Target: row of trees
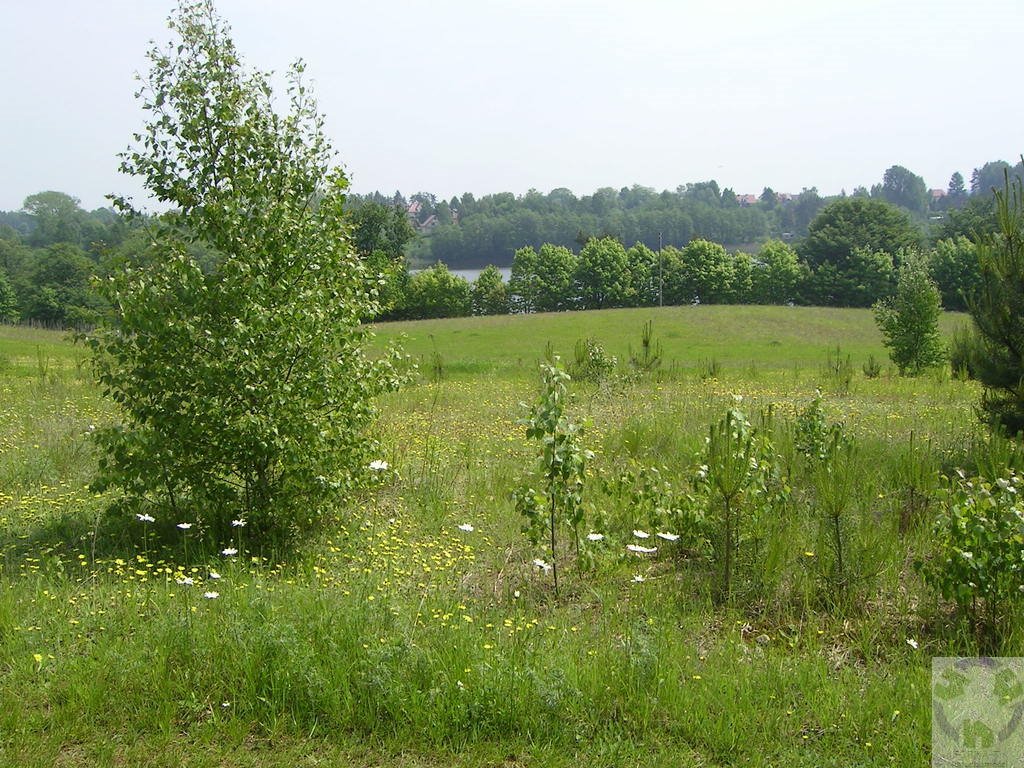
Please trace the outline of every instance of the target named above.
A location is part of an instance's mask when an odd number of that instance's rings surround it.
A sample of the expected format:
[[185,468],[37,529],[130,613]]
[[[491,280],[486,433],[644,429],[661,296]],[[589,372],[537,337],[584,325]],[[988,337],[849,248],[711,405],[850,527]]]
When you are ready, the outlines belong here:
[[[661,243],[681,246],[693,239],[707,239],[733,248],[773,238],[794,242],[806,236],[815,217],[833,198],[824,198],[813,187],[794,195],[779,194],[766,187],[757,198],[736,195],[731,189],[721,189],[715,181],[685,184],[672,191],[659,192],[643,186],[598,189],[593,195],[578,197],[563,187],[545,194],[532,190],[519,197],[507,192],[477,198],[468,193],[445,202],[428,193],[418,193],[407,199],[398,192],[389,197],[376,193],[357,199],[356,205],[372,204],[409,210],[414,225],[430,229],[408,251],[415,263],[445,262],[451,267],[478,267],[488,264],[510,265],[513,253],[524,245],[538,248],[545,243],[579,249],[592,237],[610,236],[627,243],[639,242],[654,250]],[[922,237],[927,234],[938,240],[946,220],[977,199],[991,209],[991,189],[1002,186],[1004,173],[1024,178],[1024,164],[1013,165],[995,160],[972,171],[969,186],[960,172],[953,174],[943,195],[933,195],[920,176],[897,164],[886,170],[879,184],[854,189],[851,198],[887,202],[909,215]]]
[[[351,243],[372,276],[380,301],[381,319],[414,318],[684,303],[793,303],[842,306],[868,306],[892,293],[903,254],[923,250],[947,309],[965,310],[965,298],[977,282],[977,263],[972,242],[960,232],[991,232],[995,226],[994,207],[973,202],[945,223],[949,234],[929,246],[910,215],[896,206],[868,197],[845,197],[826,205],[809,224],[807,236],[795,245],[771,238],[758,247],[731,252],[710,239],[695,239],[682,246],[668,245],[657,251],[639,240],[629,249],[614,237],[589,238],[580,249],[552,243],[517,248],[512,257],[512,278],[506,286],[498,269],[486,270],[473,287],[439,266],[410,275],[403,252],[416,234],[403,209],[363,200],[346,202]],[[74,199],[60,193],[43,193],[28,199],[21,220],[25,235],[8,226],[0,240],[0,321],[20,320],[67,326],[92,325],[107,306],[90,288],[91,277],[115,272],[121,265],[134,263],[147,247],[149,224],[140,217],[131,225],[115,215],[82,212]],[[190,249],[203,271],[213,271],[223,255],[217,250],[195,242]],[[91,222],[88,230],[67,226],[67,218]],[[95,226],[96,219],[108,222],[106,230]],[[57,237],[74,237],[80,240],[52,241]],[[83,230],[93,240],[82,244]]]
[[382,319],[421,319],[462,316],[701,303],[764,304],[828,304],[837,290],[844,291],[845,306],[869,306],[894,294],[901,267],[913,259],[923,263],[930,280],[938,283],[945,308],[966,309],[965,299],[979,281],[975,244],[965,238],[941,241],[929,252],[901,251],[895,253],[857,249],[844,272],[829,264],[813,270],[790,245],[776,240],[766,242],[756,253],[730,252],[719,244],[697,239],[683,248],[665,247],[660,254],[638,243],[628,249],[616,239],[593,239],[578,252],[546,243],[538,250],[524,247],[515,254],[510,281],[505,282],[499,268],[488,265],[473,283],[453,273],[442,262],[407,277],[391,294],[394,301],[385,309]]
[[808,236],[796,247],[779,240],[768,240],[753,252],[727,250],[723,245],[699,238],[682,247],[668,246],[656,251],[639,242],[628,248],[614,237],[592,238],[578,251],[556,244],[522,247],[515,252],[508,284],[496,267],[490,266],[472,284],[453,274],[441,263],[413,275],[392,275],[390,299],[384,318],[432,318],[450,316],[703,303],[804,304],[867,307],[894,294],[900,267],[916,256],[938,286],[946,309],[963,310],[980,279],[974,242],[963,235],[942,239],[926,249],[910,218],[894,206],[872,199],[844,198],[827,205],[812,222]]

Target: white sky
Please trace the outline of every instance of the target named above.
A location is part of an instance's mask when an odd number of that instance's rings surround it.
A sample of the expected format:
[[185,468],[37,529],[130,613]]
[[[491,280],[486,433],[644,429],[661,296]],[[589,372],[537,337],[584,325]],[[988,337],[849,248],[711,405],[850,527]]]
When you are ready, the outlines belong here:
[[[880,181],[884,169],[898,163],[923,176],[929,187],[945,187],[953,170],[968,178],[973,168],[995,158],[1015,162],[1024,148],[1024,102],[1019,92],[1022,0],[631,0],[450,0],[373,2],[348,0],[218,0],[248,65],[280,72],[295,58],[304,57],[332,139],[357,192],[429,191],[442,196],[567,187],[579,195],[638,183],[660,189],[712,178],[740,193],[759,193],[764,186],[791,193],[815,185],[825,195]],[[165,22],[173,0],[0,0],[0,94],[0,210],[18,209],[26,195],[49,188],[74,194],[87,209],[103,205],[105,193],[137,193],[139,184],[116,173],[117,156],[144,120],[133,98],[135,71],[145,71],[148,40],[169,41]]]

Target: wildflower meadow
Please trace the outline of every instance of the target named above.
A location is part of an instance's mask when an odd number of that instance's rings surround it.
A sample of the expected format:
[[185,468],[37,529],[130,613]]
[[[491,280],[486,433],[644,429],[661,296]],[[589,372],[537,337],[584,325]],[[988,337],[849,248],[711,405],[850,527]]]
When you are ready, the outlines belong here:
[[[295,539],[269,541],[242,515],[214,528],[199,509],[181,508],[175,517],[123,506],[113,490],[93,491],[97,459],[93,433],[115,425],[116,414],[92,380],[85,351],[59,333],[0,326],[0,697],[0,765],[510,765],[667,765],[908,766],[929,764],[931,657],[965,654],[1022,655],[1019,445],[990,434],[977,418],[980,388],[944,369],[907,379],[887,364],[881,338],[868,310],[702,306],[395,323],[379,326],[370,354],[401,344],[406,385],[379,397],[376,446],[356,495],[341,505],[310,504]],[[576,347],[604,360],[595,376],[572,376]],[[631,365],[643,334],[658,341],[661,359]],[[941,327],[949,335],[965,317],[946,314]]]

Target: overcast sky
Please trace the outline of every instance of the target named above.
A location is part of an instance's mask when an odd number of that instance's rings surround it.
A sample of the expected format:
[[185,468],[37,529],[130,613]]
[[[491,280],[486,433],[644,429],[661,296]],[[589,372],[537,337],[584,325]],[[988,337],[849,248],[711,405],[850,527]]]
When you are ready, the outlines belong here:
[[[878,182],[886,168],[898,163],[923,176],[929,187],[946,187],[950,176],[997,158],[1015,162],[1024,148],[1024,102],[1019,92],[1024,3],[1019,0],[759,0],[453,0],[364,2],[341,0],[218,0],[218,9],[231,23],[236,44],[250,66],[282,72],[295,57],[305,58],[332,140],[357,192],[429,191],[442,196],[567,187],[580,195],[639,183],[659,190],[711,178],[739,193],[759,193],[764,186],[791,193],[815,185],[824,195]],[[137,193],[138,183],[116,173],[117,157],[144,119],[134,100],[134,73],[146,70],[147,41],[168,42],[165,20],[175,4],[172,0],[0,0],[5,42],[0,47],[0,210],[17,209],[31,193],[52,188],[78,196],[87,209],[103,205],[106,193]]]

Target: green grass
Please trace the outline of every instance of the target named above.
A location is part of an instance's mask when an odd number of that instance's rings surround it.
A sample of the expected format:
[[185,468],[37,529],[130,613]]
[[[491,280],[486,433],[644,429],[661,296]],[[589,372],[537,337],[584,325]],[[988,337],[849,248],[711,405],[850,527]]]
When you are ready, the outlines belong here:
[[[382,341],[402,339],[407,352],[416,360],[427,363],[436,350],[450,371],[472,375],[497,369],[526,371],[532,376],[548,342],[566,360],[571,359],[577,339],[595,337],[611,355],[628,361],[630,348],[639,349],[642,326],[649,319],[664,350],[664,368],[697,369],[700,360],[715,359],[728,369],[755,367],[759,370],[816,368],[825,362],[827,353],[839,346],[844,356],[849,354],[857,372],[870,355],[888,361],[870,310],[796,307],[716,306],[633,309],[452,319],[443,321],[413,321],[382,324],[375,329]],[[948,312],[942,319],[942,329],[949,334],[968,319],[966,315]]]
[[[985,440],[973,413],[978,387],[940,375],[901,380],[890,371],[870,380],[859,369],[866,356],[886,357],[867,311],[793,308],[685,307],[389,324],[377,328],[379,345],[404,334],[407,352],[423,366],[419,382],[384,399],[379,429],[390,471],[375,492],[353,500],[291,551],[265,551],[240,528],[232,542],[209,541],[198,528],[183,534],[170,519],[148,524],[104,511],[112,499],[87,490],[94,460],[88,427],[114,418],[80,363],[82,352],[57,334],[0,327],[0,699],[18,704],[0,709],[0,765],[585,765],[878,765],[918,765],[928,763],[930,656],[976,652],[975,640],[925,591],[910,562],[927,550],[940,469],[1015,461],[1011,445]],[[765,517],[763,555],[743,562],[745,578],[761,583],[757,593],[726,608],[712,604],[710,563],[665,543],[652,559],[625,553],[633,528],[650,527],[643,511],[613,482],[627,467],[656,466],[680,493],[689,492],[710,424],[736,403],[751,417],[772,405],[775,446],[792,492],[786,509]],[[517,421],[537,390],[536,364],[548,342],[568,360],[577,339],[590,335],[623,361],[649,317],[666,355],[660,372],[577,386],[573,417],[586,423],[583,444],[595,452],[587,494],[591,514],[606,536],[585,569],[564,558],[560,601],[531,561],[546,554],[526,542],[507,496],[536,458]],[[857,445],[849,520],[857,580],[843,601],[829,597],[809,467],[794,453],[793,421],[821,388],[828,417],[843,420]],[[826,356],[838,345],[854,366],[849,381],[826,371]],[[1010,656],[1024,652],[1019,632],[1000,648]],[[701,377],[701,359],[720,361],[717,377]],[[435,349],[443,360],[440,377],[429,372]]]

